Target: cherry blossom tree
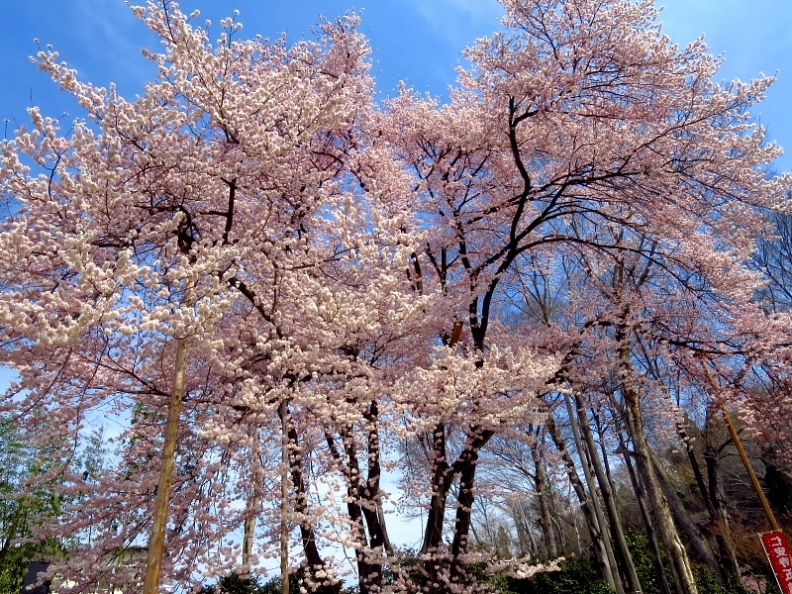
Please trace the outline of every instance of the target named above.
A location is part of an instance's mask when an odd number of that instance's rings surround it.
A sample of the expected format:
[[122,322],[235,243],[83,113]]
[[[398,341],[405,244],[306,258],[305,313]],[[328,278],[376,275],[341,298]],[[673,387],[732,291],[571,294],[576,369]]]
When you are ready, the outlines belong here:
[[[780,344],[785,317],[769,317],[753,300],[762,277],[747,265],[758,235],[768,230],[762,213],[784,207],[790,180],[768,175],[767,166],[779,153],[748,113],[772,81],[714,83],[719,64],[699,41],[680,49],[661,33],[651,0],[503,0],[505,30],[474,43],[447,104],[405,88],[382,108],[374,104],[367,45],[354,14],[322,25],[316,41],[242,41],[235,17],[223,20],[218,40],[170,1],[131,8],[164,43],[163,53],[149,53],[160,74],[134,102],[80,80],[52,51],[40,53],[38,62],[88,113],[67,132],[33,108],[30,126],[2,145],[0,184],[16,208],[0,232],[0,330],[4,355],[20,376],[1,404],[43,446],[58,448],[63,489],[78,496],[47,535],[71,535],[71,554],[53,570],[75,579],[77,591],[110,579],[138,592],[142,571],[125,552],[148,544],[155,490],[169,503],[163,576],[186,585],[205,575],[252,571],[279,551],[277,530],[284,502],[277,481],[287,477],[292,539],[308,590],[338,593],[345,575],[330,546],[353,551],[353,571],[361,592],[486,592],[468,572],[472,563],[489,560],[470,546],[479,461],[493,439],[508,440],[544,422],[554,442],[556,403],[574,395],[582,421],[603,377],[616,377],[636,460],[680,594],[696,593],[693,575],[652,464],[644,423],[645,409],[665,397],[634,353],[646,335],[694,381],[703,356],[722,360],[770,353],[766,336]],[[89,485],[70,464],[93,417],[107,414],[127,420],[115,466]],[[404,500],[427,515],[417,562],[404,561],[389,539],[384,473],[400,476]],[[530,324],[514,324],[509,291],[528,280],[557,302],[535,310]],[[163,424],[169,415],[179,421],[171,455],[163,457]],[[401,453],[414,452],[424,472],[405,472]],[[604,548],[599,560],[621,584],[614,556]],[[277,464],[284,431],[288,464]]]
[[[249,436],[237,443],[228,426],[250,424],[256,440],[293,384],[310,380],[339,347],[327,324],[365,331],[375,320],[369,307],[355,313],[349,291],[333,292],[333,285],[355,287],[355,271],[377,267],[383,299],[370,298],[394,317],[405,315],[389,274],[410,242],[395,211],[399,196],[384,185],[369,192],[349,189],[358,131],[371,104],[365,41],[355,32],[355,16],[324,24],[319,41],[288,47],[285,42],[235,41],[240,25],[228,18],[216,46],[173,5],[151,5],[133,10],[165,42],[165,53],[151,56],[160,69],[159,79],[134,103],[81,81],[51,52],[39,55],[40,63],[88,111],[89,121],[76,123],[68,138],[60,134],[56,122],[31,111],[32,127],[3,145],[2,188],[20,207],[5,226],[7,300],[2,307],[7,360],[17,368],[21,378],[4,405],[33,428],[44,415],[73,438],[68,447],[77,448],[81,430],[91,414],[113,413],[134,421],[127,432],[123,463],[96,488],[91,513],[66,513],[62,532],[79,535],[70,564],[82,584],[97,583],[108,564],[90,562],[126,547],[144,543],[163,417],[173,375],[174,339],[190,346],[185,400],[168,548],[178,552],[165,561],[167,575],[185,580],[198,562],[218,571],[231,560],[222,540],[237,527],[231,502],[247,490],[248,468],[230,463],[240,449],[254,451]],[[316,571],[322,569],[308,512],[301,521],[307,559]],[[104,526],[103,538],[81,538],[89,526],[94,534]],[[296,492],[298,513],[306,492]],[[326,268],[335,261],[342,271]]]
[[[413,277],[429,278],[462,304],[456,318],[468,327],[470,357],[490,350],[502,338],[493,336],[495,306],[504,279],[531,271],[521,267],[523,254],[537,256],[564,248],[597,255],[601,262],[637,253],[664,266],[687,299],[697,299],[696,285],[706,285],[718,304],[728,303],[727,317],[748,302],[761,281],[745,267],[757,235],[766,229],[758,208],[782,206],[787,179],[768,177],[765,166],[779,153],[764,141],[763,129],[750,123],[749,106],[760,99],[770,80],[721,86],[713,81],[719,64],[700,41],[680,50],[658,29],[653,2],[505,1],[507,31],[479,41],[466,53],[473,66],[460,74],[460,85],[447,106],[407,91],[389,104],[392,142],[402,147],[400,157],[414,172],[421,191],[417,215],[437,230],[416,258]],[[477,413],[463,430],[467,444],[454,465],[448,464],[443,423],[433,429],[435,488],[424,552],[441,544],[434,518],[441,518],[450,475],[460,474],[459,493],[472,491],[476,456],[494,432],[480,427]],[[520,342],[561,355],[561,379],[587,332],[576,325],[566,342],[540,328]],[[663,311],[664,294],[649,308],[638,293],[622,297],[621,305],[601,316],[583,294],[574,296],[590,327],[616,323],[636,299],[644,311]],[[684,549],[678,543],[671,554],[679,561],[677,588],[688,593],[696,590]],[[463,499],[457,509],[452,554],[458,554],[467,535],[469,507]],[[713,328],[712,318],[692,316],[686,339],[693,342],[697,328]],[[645,248],[617,239],[624,233],[649,238]],[[667,513],[662,519],[672,543],[673,526]],[[632,427],[636,439],[645,434],[639,418]],[[449,336],[454,319],[448,319],[445,332]],[[752,317],[744,310],[739,312],[745,321]]]

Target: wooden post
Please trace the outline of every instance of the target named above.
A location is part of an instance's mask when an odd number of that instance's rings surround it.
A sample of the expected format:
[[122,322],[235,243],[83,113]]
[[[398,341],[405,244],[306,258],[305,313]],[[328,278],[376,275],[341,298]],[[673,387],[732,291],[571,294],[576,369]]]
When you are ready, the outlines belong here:
[[[186,340],[177,339],[174,376],[164,435],[163,453],[152,527],[149,541],[143,594],[159,594],[162,558],[165,550],[165,540],[169,511],[171,485],[179,427],[179,421],[184,393],[188,348]],[[194,280],[188,278],[182,305],[190,303]]]
[[162,465],[157,490],[157,495],[152,528],[147,555],[146,571],[143,594],[159,594],[162,558],[164,553],[165,535],[167,526],[170,498],[170,491],[179,426],[179,420],[184,389],[188,348],[185,340],[179,340],[177,346],[174,379],[169,405],[164,437],[165,441],[162,457]]
[[[745,467],[748,474],[773,531],[781,531],[780,526],[772,510],[743,444],[730,413],[722,401],[720,406],[727,424],[732,439]],[[717,386],[710,370],[706,364],[703,365],[708,380],[714,390],[717,390]]]

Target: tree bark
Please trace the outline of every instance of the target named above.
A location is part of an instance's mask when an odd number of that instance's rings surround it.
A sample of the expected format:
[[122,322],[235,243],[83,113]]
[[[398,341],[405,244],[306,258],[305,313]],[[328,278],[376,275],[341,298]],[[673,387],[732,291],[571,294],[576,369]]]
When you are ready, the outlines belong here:
[[467,550],[468,539],[471,523],[474,498],[474,482],[479,453],[494,434],[492,430],[484,430],[477,426],[473,426],[468,429],[466,443],[459,457],[453,464],[453,472],[460,475],[460,482],[455,522],[454,537],[452,543],[452,554],[455,559]]
[[467,549],[474,498],[473,488],[478,457],[478,451],[469,451],[464,453],[464,458],[459,466],[460,472],[459,489],[453,539],[451,548],[452,562],[452,568],[451,573],[452,579],[458,579],[464,574],[464,565],[460,561],[460,557]]
[[619,430],[620,446],[623,452],[623,458],[629,474],[644,525],[647,538],[649,543],[651,559],[660,588],[661,594],[672,594],[672,589],[668,582],[662,560],[662,556],[656,530],[649,511],[645,487],[635,469],[631,458],[634,454],[629,451],[626,443]]
[[529,555],[534,558],[538,553],[538,546],[530,524],[526,516],[524,500],[517,500],[509,506],[510,515],[516,527],[518,536],[520,551],[520,556]]
[[541,455],[541,450],[542,444],[539,440],[544,440],[544,430],[536,429],[537,442],[531,446],[531,450],[535,472],[535,487],[539,503],[539,510],[540,512],[539,523],[543,536],[546,554],[549,560],[554,559],[558,557],[558,550],[553,528],[550,510],[550,505],[552,497],[551,489],[547,481],[544,465],[544,461]]
[[708,413],[706,418],[705,443],[704,457],[707,470],[709,501],[707,505],[714,528],[716,538],[718,545],[721,574],[725,584],[744,590],[744,586],[737,558],[726,509],[723,503],[723,489],[720,477],[720,451],[711,441],[711,434],[712,415]]
[[[717,543],[718,555],[717,568],[724,584],[742,589],[743,586],[727,516],[719,498],[719,461],[710,444],[706,442],[704,455],[708,476],[706,482],[693,446],[685,428],[681,423],[677,423],[677,432],[684,447],[693,472],[700,495],[706,506],[710,520],[711,531]],[[705,436],[711,421],[711,416],[708,411],[705,422]]]
[[[367,501],[365,490],[360,481],[361,476],[359,467],[357,450],[351,428],[347,428],[343,437],[344,445],[347,461],[348,498],[347,507],[355,532],[355,537],[359,545],[355,550],[358,569],[360,594],[369,594],[379,591],[382,580],[382,553],[383,541],[382,532],[375,508],[371,506],[376,502],[371,500]],[[365,529],[368,525],[368,535]]]
[[640,402],[640,396],[633,384],[633,372],[630,349],[623,330],[619,329],[617,336],[620,344],[619,349],[620,362],[625,375],[623,386],[623,392],[627,424],[635,449],[635,461],[645,487],[655,526],[669,558],[674,582],[678,594],[699,594],[688,556],[674,524],[672,515],[651,461],[651,449],[646,438]]
[[378,405],[376,401],[372,401],[365,416],[368,425],[367,432],[367,448],[368,460],[367,479],[362,491],[362,496],[365,501],[364,512],[372,547],[376,549],[378,555],[390,555],[394,552],[388,536],[384,512],[382,504],[382,495],[380,491],[381,469],[381,457],[378,427]]
[[281,483],[281,518],[280,551],[282,594],[289,594],[290,587],[289,556],[289,490],[288,485],[290,456],[289,455],[288,410],[288,400],[284,397],[281,403],[280,411],[281,429],[281,462],[282,466]]
[[[318,594],[339,594],[342,584],[318,577],[319,572],[325,573],[326,565],[318,549],[315,533],[307,518],[308,512],[308,494],[302,468],[302,456],[295,424],[289,424],[287,433],[289,440],[289,466],[294,497],[294,505],[295,515],[299,520],[299,526],[308,574],[313,582],[320,586],[314,591]],[[283,423],[283,409],[279,406],[278,411],[279,417]],[[286,412],[288,417],[288,408]]]
[[548,413],[546,424],[549,434],[564,461],[568,477],[578,499],[585,517],[600,572],[602,576],[612,588],[616,589],[616,583],[608,560],[608,556],[605,548],[603,531],[593,510],[593,503],[591,498],[587,497],[585,489],[578,475],[573,461],[560,432],[551,413]]
[[261,477],[261,463],[258,430],[258,424],[253,420],[249,426],[248,436],[251,440],[252,468],[253,479],[246,503],[242,553],[242,566],[241,577],[246,579],[250,577],[250,573],[257,518],[261,502],[259,481]]
[[431,436],[432,442],[431,446],[432,466],[432,492],[423,541],[420,553],[424,555],[439,549],[442,542],[442,532],[447,496],[453,477],[446,459],[446,441],[445,428],[444,424],[438,424],[434,429]]
[[347,510],[353,525],[353,535],[357,543],[355,553],[361,594],[368,594],[380,591],[382,584],[382,571],[385,554],[389,553],[390,545],[387,535],[381,503],[380,478],[381,473],[379,439],[376,427],[378,408],[376,402],[371,402],[365,416],[368,423],[367,434],[367,452],[368,467],[365,481],[361,480],[360,464],[352,426],[346,426],[340,433],[344,451],[344,458],[331,435],[326,432],[325,437],[331,454],[345,476],[347,483]]
[[625,536],[620,515],[611,489],[611,485],[601,462],[588,418],[587,410],[579,394],[575,394],[575,401],[577,408],[577,413],[584,440],[587,447],[590,460],[598,482],[609,520],[613,539],[616,544],[628,587],[630,592],[634,593],[643,592]]
[[443,563],[434,558],[442,549],[442,532],[448,495],[456,476],[460,475],[460,480],[454,532],[451,548],[451,578],[458,580],[465,571],[465,564],[461,560],[461,556],[467,549],[470,531],[474,493],[473,489],[479,453],[495,433],[490,430],[484,430],[474,425],[468,428],[466,442],[458,458],[450,466],[447,462],[445,426],[438,424],[432,434],[432,484],[433,490],[421,554],[430,556],[424,564],[424,570],[429,583],[437,582],[438,572]]
[[676,524],[687,537],[692,549],[700,561],[716,571],[719,569],[719,563],[709,543],[703,537],[699,528],[693,521],[663,469],[659,460],[654,452],[650,452],[651,462],[663,494],[667,501]]
[[564,397],[575,443],[580,458],[585,480],[589,488],[588,492],[597,521],[600,528],[601,537],[608,564],[617,594],[625,594],[623,585],[614,553],[611,540],[608,534],[608,524],[602,510],[602,504],[599,497],[599,492],[591,474],[591,466],[590,457],[582,441],[575,413],[569,395],[565,393]]

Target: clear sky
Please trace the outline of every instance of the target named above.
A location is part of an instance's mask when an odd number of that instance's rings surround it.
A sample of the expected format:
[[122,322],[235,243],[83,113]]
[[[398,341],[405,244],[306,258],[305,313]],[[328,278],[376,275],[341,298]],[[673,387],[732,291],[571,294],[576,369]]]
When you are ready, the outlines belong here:
[[[362,29],[370,38],[374,49],[374,68],[381,96],[394,93],[400,79],[419,90],[443,95],[448,84],[453,83],[462,48],[477,38],[496,30],[502,9],[496,0],[252,0],[183,0],[181,6],[187,12],[197,8],[215,22],[239,8],[246,35],[276,36],[285,31],[293,41],[309,34],[320,13],[331,18],[351,9],[364,11]],[[0,0],[0,121],[9,119],[8,131],[27,120],[25,109],[32,104],[42,106],[46,115],[74,117],[78,111],[43,74],[37,71],[27,57],[37,52],[36,37],[42,46],[52,45],[71,66],[78,69],[82,77],[103,86],[115,81],[123,94],[133,96],[152,75],[152,66],[139,55],[143,45],[156,50],[156,42],[121,0]],[[792,119],[787,104],[792,94],[792,3],[788,0],[661,0],[663,29],[676,43],[685,44],[703,33],[713,53],[726,55],[720,78],[747,80],[761,73],[778,76],[778,81],[769,93],[767,101],[758,108],[757,115],[772,137],[791,153],[777,163],[778,170],[792,170]]]

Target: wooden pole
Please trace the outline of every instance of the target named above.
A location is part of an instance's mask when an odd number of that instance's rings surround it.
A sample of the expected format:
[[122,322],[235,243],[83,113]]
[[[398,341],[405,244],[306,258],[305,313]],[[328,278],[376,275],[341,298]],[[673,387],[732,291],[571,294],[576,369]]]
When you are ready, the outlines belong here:
[[[179,421],[184,393],[188,348],[186,340],[177,339],[174,376],[165,429],[162,463],[158,485],[152,528],[149,541],[143,594],[159,594],[161,575],[161,566],[165,548],[165,540],[169,511],[171,485],[179,427]],[[190,303],[194,280],[188,279],[182,305]]]
[[[732,439],[745,467],[748,474],[773,531],[780,531],[781,529],[757,476],[743,443],[737,431],[731,415],[723,402],[721,402],[720,406],[727,424]],[[703,366],[708,380],[714,390],[717,390],[717,386],[709,368],[705,363]]]
[[143,594],[159,594],[162,558],[164,553],[164,548],[169,509],[171,484],[179,426],[179,420],[184,389],[188,348],[185,340],[178,340],[177,347],[173,387],[170,399],[164,437],[165,441],[162,457],[162,465],[157,490],[157,495],[152,528],[148,549],[145,580]]

